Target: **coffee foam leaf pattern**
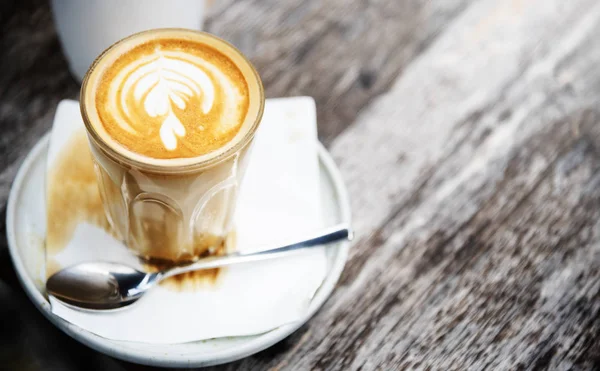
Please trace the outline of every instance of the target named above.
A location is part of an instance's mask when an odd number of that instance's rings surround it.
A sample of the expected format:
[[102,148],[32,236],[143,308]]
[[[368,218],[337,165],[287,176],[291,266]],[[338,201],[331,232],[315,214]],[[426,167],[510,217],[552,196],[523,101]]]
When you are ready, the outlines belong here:
[[[129,56],[127,53],[106,69],[104,82],[100,84],[96,104],[103,124],[111,136],[135,151],[152,157],[191,157],[201,155],[217,148],[233,137],[245,119],[248,102],[248,89],[243,77],[232,62],[224,64],[223,59],[213,59],[178,50],[169,50],[157,45],[150,53]],[[153,153],[144,153],[144,142],[155,149]],[[162,156],[160,151],[173,153]]]

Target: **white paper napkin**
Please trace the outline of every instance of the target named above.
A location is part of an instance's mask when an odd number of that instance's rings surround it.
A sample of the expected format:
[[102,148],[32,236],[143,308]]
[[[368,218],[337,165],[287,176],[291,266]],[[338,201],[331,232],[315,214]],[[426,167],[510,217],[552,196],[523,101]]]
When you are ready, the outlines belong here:
[[[180,291],[160,286],[154,289],[132,307],[112,313],[92,313],[71,309],[50,297],[53,313],[82,328],[110,339],[161,344],[187,342],[218,337],[258,334],[301,319],[306,313],[311,299],[326,275],[326,259],[324,249],[318,248],[287,258],[233,266],[221,271],[216,285]],[[267,100],[263,121],[257,133],[248,170],[242,186],[236,218],[237,250],[247,250],[265,244],[316,230],[322,227],[319,190],[315,104],[312,98],[300,97]],[[139,262],[126,248],[102,229],[86,222],[80,222],[66,248],[56,254],[48,254],[47,258],[62,268],[77,262],[111,258],[140,268]],[[84,127],[76,101],[64,101],[59,104],[53,126],[48,158],[48,178],[53,176],[53,164],[73,135],[80,135]]]

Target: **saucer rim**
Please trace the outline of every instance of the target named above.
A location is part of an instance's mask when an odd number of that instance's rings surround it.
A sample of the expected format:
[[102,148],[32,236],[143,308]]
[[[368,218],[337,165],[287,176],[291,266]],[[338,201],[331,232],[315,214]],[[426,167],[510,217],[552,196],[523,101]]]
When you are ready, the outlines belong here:
[[[32,148],[20,166],[10,191],[7,206],[6,226],[9,252],[20,283],[29,298],[40,311],[51,323],[76,340],[97,351],[119,359],[144,365],[164,367],[201,367],[222,364],[241,359],[266,349],[282,340],[294,332],[311,318],[322,306],[331,294],[341,275],[347,259],[350,242],[343,242],[331,247],[339,250],[322,284],[311,301],[308,313],[299,321],[281,326],[265,333],[248,336],[253,338],[242,344],[211,353],[191,354],[183,354],[172,351],[159,354],[152,354],[145,350],[118,346],[125,342],[101,337],[62,319],[52,313],[50,303],[34,283],[33,279],[28,273],[17,247],[15,225],[15,216],[17,212],[17,201],[26,177],[35,161],[47,150],[51,132],[47,132]],[[319,160],[331,179],[331,185],[336,197],[341,221],[351,223],[350,205],[347,191],[341,175],[333,159],[327,150],[321,143],[317,142]]]

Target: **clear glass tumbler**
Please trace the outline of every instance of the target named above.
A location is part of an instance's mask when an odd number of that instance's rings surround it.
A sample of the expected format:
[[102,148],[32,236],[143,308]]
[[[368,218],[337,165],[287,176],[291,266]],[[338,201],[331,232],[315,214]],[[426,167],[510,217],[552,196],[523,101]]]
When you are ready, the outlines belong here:
[[102,131],[102,126],[94,120],[99,120],[94,103],[94,87],[101,74],[98,67],[111,50],[122,43],[149,32],[166,32],[170,30],[156,30],[134,35],[118,42],[101,55],[91,67],[83,83],[81,93],[81,110],[88,136],[101,195],[108,219],[115,232],[135,254],[148,261],[181,263],[194,260],[224,246],[227,236],[231,231],[239,187],[247,165],[252,140],[261,120],[264,106],[264,94],[261,81],[253,66],[238,50],[224,41],[206,33],[182,30],[171,30],[176,35],[182,32],[199,39],[228,56],[239,68],[248,83],[250,100],[246,121],[233,139],[218,150],[195,158],[165,159],[151,159],[123,149]]

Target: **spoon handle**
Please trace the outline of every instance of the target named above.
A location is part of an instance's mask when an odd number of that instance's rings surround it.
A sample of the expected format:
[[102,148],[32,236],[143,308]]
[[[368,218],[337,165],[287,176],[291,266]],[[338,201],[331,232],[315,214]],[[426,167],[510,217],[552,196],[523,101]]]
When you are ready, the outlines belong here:
[[205,258],[189,265],[172,268],[162,273],[161,279],[180,274],[193,271],[215,268],[234,264],[271,259],[281,257],[297,251],[319,246],[346,239],[350,240],[353,238],[353,234],[348,224],[344,223],[325,229],[314,235],[295,240],[269,246],[246,252],[236,252],[221,256]]

